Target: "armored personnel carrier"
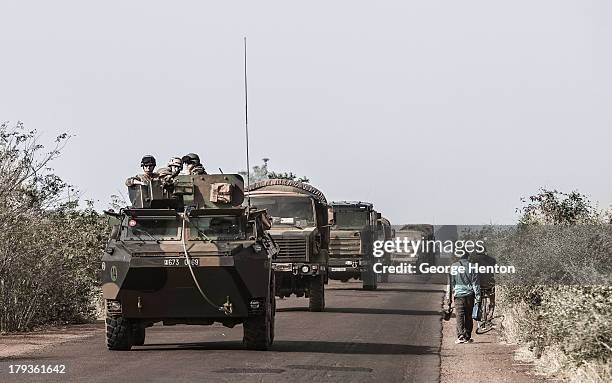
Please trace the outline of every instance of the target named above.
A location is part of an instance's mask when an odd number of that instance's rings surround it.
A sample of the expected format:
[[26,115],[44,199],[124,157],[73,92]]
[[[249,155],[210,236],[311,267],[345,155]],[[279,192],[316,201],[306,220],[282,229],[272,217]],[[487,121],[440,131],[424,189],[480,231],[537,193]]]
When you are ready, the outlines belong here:
[[245,346],[250,349],[267,350],[273,342],[275,310],[274,281],[271,265],[278,249],[267,233],[270,223],[265,211],[245,208],[242,204],[244,197],[244,183],[241,176],[234,174],[217,174],[213,175],[180,175],[170,184],[157,180],[128,188],[132,206],[122,209],[118,213],[108,212],[114,221],[111,237],[102,258],[102,288],[106,306],[106,345],[111,350],[128,350],[133,346],[144,345],[146,328],[159,321],[164,325],[208,325],[218,322],[228,327],[243,324]]
[[373,253],[373,241],[378,239],[377,225],[382,216],[374,210],[371,203],[359,201],[343,201],[339,202],[331,202],[333,213],[333,224],[330,235],[329,260],[329,278],[347,282],[350,278],[361,279],[364,290],[375,290],[377,286],[377,276],[373,269],[375,261]]
[[276,283],[276,295],[280,297],[289,297],[292,293],[299,297],[309,297],[309,311],[323,311],[325,306],[325,296],[324,285],[327,281],[328,248],[330,235],[328,216],[328,206],[325,196],[317,189],[305,183],[283,179],[271,179],[255,183],[250,186],[247,194],[253,207],[266,210],[272,219],[272,228],[268,231],[281,250],[273,264]]

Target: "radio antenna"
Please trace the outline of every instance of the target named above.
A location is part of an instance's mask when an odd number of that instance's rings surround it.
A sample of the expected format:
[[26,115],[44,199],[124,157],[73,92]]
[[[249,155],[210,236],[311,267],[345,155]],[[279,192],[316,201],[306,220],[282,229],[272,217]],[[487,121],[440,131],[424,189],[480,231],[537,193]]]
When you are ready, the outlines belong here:
[[[247,188],[250,184],[250,172],[249,149],[249,144],[248,121],[248,99],[247,76],[247,39],[245,35],[244,40],[244,84],[245,106],[245,125],[246,147],[246,153],[247,175]],[[247,204],[250,211],[250,196],[247,196]]]

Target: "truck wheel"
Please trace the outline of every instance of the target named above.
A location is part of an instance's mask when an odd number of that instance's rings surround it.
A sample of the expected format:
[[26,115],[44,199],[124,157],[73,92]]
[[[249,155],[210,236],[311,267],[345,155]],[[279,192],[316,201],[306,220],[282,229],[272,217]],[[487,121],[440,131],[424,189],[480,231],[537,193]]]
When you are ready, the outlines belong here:
[[276,302],[276,298],[275,294],[276,288],[276,283],[274,273],[272,276],[272,280],[270,289],[271,309],[272,314],[271,317],[271,339],[270,344],[272,344],[274,340],[275,328],[275,324]]
[[381,282],[384,283],[388,283],[389,281],[389,275],[388,273],[385,273],[381,274]]
[[145,342],[145,338],[146,334],[145,325],[142,323],[137,322],[132,325],[132,333],[133,345],[138,346],[142,346]]
[[309,311],[314,312],[320,312],[324,311],[325,305],[325,297],[324,280],[322,275],[312,277],[310,280],[309,297]]
[[132,345],[132,328],[129,321],[122,317],[106,317],[106,342],[108,350],[117,350],[126,351],[131,349]]
[[363,286],[363,290],[365,290],[372,291],[377,289],[377,285],[375,284],[371,285],[371,284],[366,285],[365,283]]
[[363,283],[363,290],[367,290],[372,291],[377,289],[377,287],[376,276],[370,276],[370,278],[366,278],[370,280],[368,281],[364,280]]
[[266,302],[264,313],[256,316],[247,318],[243,324],[243,342],[247,349],[264,351],[268,350],[272,343],[274,335],[274,312],[273,314],[274,305],[273,300],[275,299],[272,291],[274,278],[270,282],[271,286],[268,299]]
[[376,290],[377,286],[377,275],[373,270],[369,270],[363,273],[362,272],[363,290]]

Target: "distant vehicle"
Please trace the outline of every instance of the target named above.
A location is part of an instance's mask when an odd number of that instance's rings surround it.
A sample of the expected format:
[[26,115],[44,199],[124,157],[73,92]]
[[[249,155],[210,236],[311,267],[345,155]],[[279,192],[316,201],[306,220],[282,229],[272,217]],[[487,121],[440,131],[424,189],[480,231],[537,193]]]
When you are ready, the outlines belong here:
[[338,202],[331,202],[332,214],[332,224],[329,251],[329,278],[345,282],[352,278],[362,280],[363,290],[375,290],[377,286],[377,275],[372,268],[376,260],[373,255],[373,241],[377,239],[379,234],[378,225],[381,215],[374,210],[371,203],[359,201],[342,201]]
[[324,287],[327,282],[328,252],[330,233],[327,201],[322,192],[308,184],[284,179],[271,179],[255,183],[249,187],[247,195],[252,206],[266,210],[272,220],[272,228],[268,231],[281,250],[273,264],[276,282],[276,295],[280,297],[288,297],[293,294],[299,297],[309,297],[309,311],[323,311],[325,306],[325,291]]
[[129,350],[132,346],[145,344],[145,329],[158,322],[168,325],[184,324],[193,325],[210,325],[217,321],[227,327],[244,324],[244,345],[250,349],[267,350],[273,342],[275,312],[274,279],[271,264],[278,251],[267,231],[270,227],[270,222],[264,210],[249,210],[242,205],[244,184],[241,176],[236,174],[218,174],[214,175],[179,175],[170,186],[158,180],[128,188],[132,206],[124,208],[119,212],[107,212],[114,221],[111,238],[102,257],[102,288],[106,306],[106,343],[109,350]]
[[[418,271],[418,266],[423,263],[434,265],[437,252],[433,247],[433,245],[425,248],[421,247],[416,250],[416,256],[414,256],[415,250],[409,244],[410,253],[403,252],[399,253],[393,253],[391,256],[391,260],[392,264],[411,263],[415,264]],[[424,241],[435,241],[434,229],[433,225],[427,224],[410,224],[402,226],[399,230],[396,231],[396,238],[399,238],[403,242],[405,237],[409,243],[415,242],[419,240]]]

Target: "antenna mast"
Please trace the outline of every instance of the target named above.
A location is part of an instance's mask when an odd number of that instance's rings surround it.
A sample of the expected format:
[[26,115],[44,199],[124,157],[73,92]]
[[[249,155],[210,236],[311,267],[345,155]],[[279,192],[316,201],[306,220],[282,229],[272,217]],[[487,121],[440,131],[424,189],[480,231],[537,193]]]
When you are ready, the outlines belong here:
[[[245,106],[245,125],[246,147],[246,153],[247,175],[247,188],[250,184],[250,172],[249,149],[249,144],[248,121],[248,99],[247,76],[247,39],[245,35],[244,40],[244,84]],[[250,210],[250,196],[247,197],[247,203]]]

